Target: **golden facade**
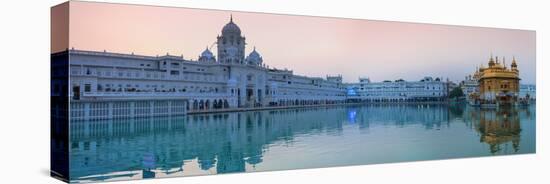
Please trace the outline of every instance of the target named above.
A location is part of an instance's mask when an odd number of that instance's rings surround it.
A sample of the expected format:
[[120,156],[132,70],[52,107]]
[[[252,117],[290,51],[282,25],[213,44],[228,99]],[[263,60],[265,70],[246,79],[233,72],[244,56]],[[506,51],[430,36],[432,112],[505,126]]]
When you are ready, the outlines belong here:
[[481,104],[508,105],[515,105],[518,103],[519,87],[519,72],[515,58],[513,60],[509,69],[506,65],[506,61],[503,57],[502,64],[496,56],[495,60],[492,55],[488,63],[488,67],[479,67],[473,77],[478,80],[479,88],[479,94],[474,94],[470,97],[475,99],[476,103]]

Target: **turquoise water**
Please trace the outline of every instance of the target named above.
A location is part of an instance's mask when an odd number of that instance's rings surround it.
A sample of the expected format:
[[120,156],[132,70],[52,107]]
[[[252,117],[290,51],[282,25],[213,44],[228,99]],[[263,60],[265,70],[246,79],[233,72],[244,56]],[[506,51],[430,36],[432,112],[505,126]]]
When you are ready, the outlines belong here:
[[241,112],[138,119],[74,122],[70,126],[70,177],[73,182],[102,181],[214,174],[354,165],[484,156],[535,153],[535,106],[492,110],[475,108],[463,105],[365,105],[363,106],[346,106]]

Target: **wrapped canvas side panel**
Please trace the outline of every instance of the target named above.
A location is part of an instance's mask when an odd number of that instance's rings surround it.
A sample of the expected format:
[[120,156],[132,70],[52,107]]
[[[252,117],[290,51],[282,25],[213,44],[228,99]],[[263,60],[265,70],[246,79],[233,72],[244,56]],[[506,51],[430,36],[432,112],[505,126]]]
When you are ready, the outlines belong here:
[[51,83],[50,91],[51,105],[51,124],[50,129],[51,139],[50,172],[51,176],[66,182],[69,181],[69,122],[69,114],[68,116],[69,106],[68,89],[69,57],[67,49],[68,48],[69,32],[69,2],[51,8],[51,67],[50,71]]

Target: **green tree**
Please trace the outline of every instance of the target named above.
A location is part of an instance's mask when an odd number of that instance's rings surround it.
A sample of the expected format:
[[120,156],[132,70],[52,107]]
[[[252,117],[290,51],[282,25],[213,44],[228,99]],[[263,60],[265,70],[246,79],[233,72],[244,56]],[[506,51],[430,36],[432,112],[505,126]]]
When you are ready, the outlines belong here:
[[464,96],[464,94],[461,88],[460,87],[456,87],[450,92],[449,97],[450,98],[454,98],[456,99],[460,97]]

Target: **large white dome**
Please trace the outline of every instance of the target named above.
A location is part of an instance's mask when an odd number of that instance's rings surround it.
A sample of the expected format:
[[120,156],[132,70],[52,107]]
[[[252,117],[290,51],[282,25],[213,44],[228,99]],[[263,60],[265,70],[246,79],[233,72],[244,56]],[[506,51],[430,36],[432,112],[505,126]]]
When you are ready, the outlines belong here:
[[228,35],[232,34],[239,35],[241,34],[241,31],[239,27],[232,21],[232,16],[230,19],[230,22],[225,25],[222,30],[222,35]]

